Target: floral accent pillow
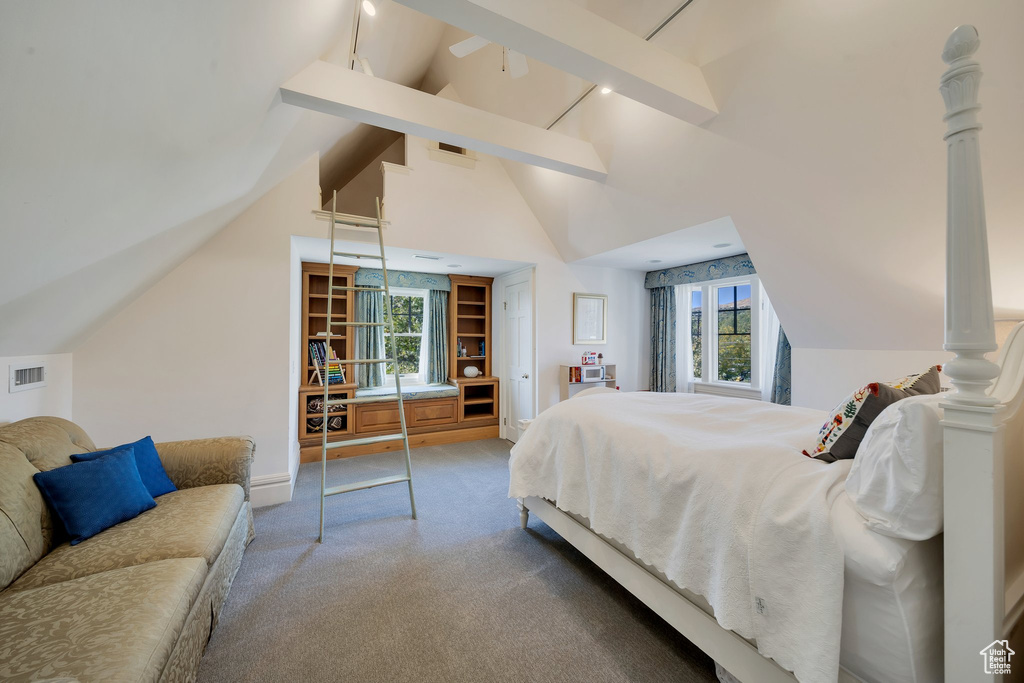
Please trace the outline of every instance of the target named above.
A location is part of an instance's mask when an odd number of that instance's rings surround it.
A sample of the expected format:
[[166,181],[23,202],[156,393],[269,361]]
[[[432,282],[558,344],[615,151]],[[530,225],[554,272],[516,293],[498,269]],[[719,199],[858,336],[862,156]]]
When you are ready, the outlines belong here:
[[940,389],[940,379],[941,365],[936,365],[924,372],[881,383],[872,383],[860,388],[837,405],[831,412],[829,418],[819,431],[817,439],[811,449],[802,451],[804,455],[827,462],[854,458],[860,443],[871,423],[888,406],[908,396],[939,393]]

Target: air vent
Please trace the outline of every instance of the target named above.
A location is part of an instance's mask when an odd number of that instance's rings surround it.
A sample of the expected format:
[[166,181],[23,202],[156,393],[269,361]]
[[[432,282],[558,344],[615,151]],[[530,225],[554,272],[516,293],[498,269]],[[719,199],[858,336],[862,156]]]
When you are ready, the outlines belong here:
[[32,389],[41,388],[46,386],[46,367],[45,363],[33,363],[29,364],[13,365],[9,366],[9,393],[13,393]]
[[465,155],[466,151],[465,148],[457,146],[442,142],[438,142],[438,147],[440,150],[461,155]]

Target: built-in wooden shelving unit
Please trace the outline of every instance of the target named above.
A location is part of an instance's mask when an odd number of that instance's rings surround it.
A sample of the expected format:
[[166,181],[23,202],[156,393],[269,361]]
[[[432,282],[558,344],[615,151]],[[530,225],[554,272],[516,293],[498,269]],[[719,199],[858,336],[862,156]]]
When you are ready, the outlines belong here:
[[[316,378],[316,368],[310,355],[309,342],[326,340],[327,323],[328,264],[303,262],[302,267],[302,333],[299,351],[299,367],[305,368],[299,394],[299,441],[302,446],[311,446],[321,442],[323,428],[322,407],[323,387]],[[350,358],[354,356],[355,343],[354,328],[336,325],[332,330],[331,347],[338,358]],[[353,427],[348,410],[342,406],[328,417],[328,441],[336,441],[352,433]],[[355,312],[353,292],[339,291],[332,301],[331,321],[349,321]],[[345,382],[331,385],[331,398],[352,398],[355,391],[354,366],[344,364]],[[334,265],[334,281],[336,286],[353,286],[356,267]],[[321,379],[325,373],[321,367]]]
[[[498,379],[491,376],[491,278],[452,275],[452,290],[449,301],[449,373],[451,382],[459,387],[458,397],[418,398],[413,394],[402,397],[412,447],[498,437]],[[315,379],[315,368],[309,354],[309,342],[325,339],[319,334],[327,330],[327,310],[328,264],[302,263],[302,325],[299,363],[305,372],[299,391],[299,436],[301,462],[319,461],[323,426],[322,408],[323,388]],[[396,400],[337,407],[327,418],[328,441],[335,442],[395,430],[399,424],[398,404]],[[338,358],[355,358],[355,327],[335,326],[331,345]],[[355,320],[355,292],[339,291],[333,300],[332,321]],[[333,449],[327,453],[330,459],[403,448],[400,442],[383,442],[379,444]],[[356,397],[354,366],[344,365],[346,382],[330,385],[330,399]],[[335,286],[354,286],[356,267],[335,265]],[[471,364],[482,373],[473,379],[465,378],[462,370]],[[456,345],[459,338],[471,353],[466,357],[459,357]]]
[[[493,278],[473,276],[449,275],[452,285],[449,303],[449,377],[460,387],[459,404],[459,414],[461,422],[492,421],[498,420],[498,379],[492,376],[491,301]],[[467,378],[464,371],[468,367],[474,367],[480,372],[477,377]],[[468,354],[464,356],[459,351],[464,346]]]

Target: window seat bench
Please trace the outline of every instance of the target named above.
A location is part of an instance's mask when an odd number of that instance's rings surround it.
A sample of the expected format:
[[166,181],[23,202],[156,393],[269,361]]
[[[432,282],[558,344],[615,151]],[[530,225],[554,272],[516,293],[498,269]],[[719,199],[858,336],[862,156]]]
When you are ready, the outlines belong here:
[[[429,384],[427,385],[408,385],[402,387],[402,396],[404,400],[458,397],[459,391],[458,386],[447,384]],[[391,396],[397,396],[394,386],[382,386],[380,387],[361,388],[356,390],[356,397]]]

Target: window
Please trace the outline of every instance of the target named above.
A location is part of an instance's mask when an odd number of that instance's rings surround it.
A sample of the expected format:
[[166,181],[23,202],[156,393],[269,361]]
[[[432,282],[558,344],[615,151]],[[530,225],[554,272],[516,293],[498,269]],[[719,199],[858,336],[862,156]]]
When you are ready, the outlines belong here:
[[686,368],[686,376],[693,390],[734,392],[739,391],[752,394],[760,391],[761,345],[759,335],[761,327],[762,301],[767,305],[756,276],[747,276],[679,287],[684,295],[680,298],[689,305],[689,316],[679,316],[679,326],[688,325],[690,330],[678,329],[677,339],[690,341],[679,344],[677,364],[680,369]]
[[717,328],[717,378],[721,381],[751,383],[751,352],[752,348],[751,327],[751,286],[747,284],[715,287],[718,313]]
[[692,369],[692,374],[695,379],[700,379],[702,376],[702,292],[699,288],[691,291],[690,341],[692,350],[692,362],[690,366]]
[[[394,288],[391,297],[391,308],[394,324],[395,341],[397,345],[397,360],[402,382],[424,383],[426,375],[426,336],[428,299],[426,290],[410,290]],[[384,327],[385,355],[389,357],[392,349],[390,330]],[[394,384],[393,365],[389,362],[385,367],[385,384]]]

